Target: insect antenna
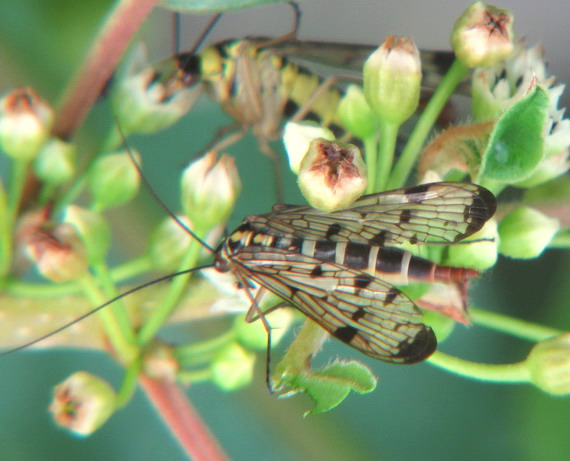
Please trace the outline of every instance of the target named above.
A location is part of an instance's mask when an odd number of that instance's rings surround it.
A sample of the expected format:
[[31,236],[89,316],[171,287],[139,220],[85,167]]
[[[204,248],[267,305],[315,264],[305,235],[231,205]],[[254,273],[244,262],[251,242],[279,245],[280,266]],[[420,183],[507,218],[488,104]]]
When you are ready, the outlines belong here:
[[87,318],[113,303],[125,297],[148,287],[167,280],[177,277],[177,276],[213,267],[214,266],[211,264],[201,266],[166,275],[157,279],[144,283],[122,293],[71,321],[52,331],[40,337],[11,349],[0,352],[0,357],[8,355],[32,346],[42,341],[55,335]]

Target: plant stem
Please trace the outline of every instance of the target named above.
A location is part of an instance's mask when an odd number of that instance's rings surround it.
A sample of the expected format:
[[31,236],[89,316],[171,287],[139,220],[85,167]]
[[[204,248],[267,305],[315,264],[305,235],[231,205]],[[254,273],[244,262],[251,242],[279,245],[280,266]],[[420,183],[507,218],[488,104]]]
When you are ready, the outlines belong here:
[[[150,342],[176,307],[177,304],[191,275],[192,274],[188,273],[177,277],[172,281],[168,290],[161,302],[158,308],[156,308],[149,318],[141,328],[138,338],[139,344],[143,346]],[[181,270],[187,269],[195,266],[198,259],[201,247],[196,241],[192,241],[189,248],[180,265]]]
[[438,367],[457,375],[476,380],[501,383],[522,383],[529,382],[529,374],[526,362],[522,362],[511,364],[498,365],[481,363],[468,361],[439,352],[435,352],[427,361],[432,364]]
[[[96,313],[101,320],[106,333],[112,346],[121,362],[127,364],[131,363],[138,354],[138,350],[125,336],[120,324],[117,320],[113,311],[109,309],[103,309]],[[83,289],[86,296],[94,306],[98,306],[104,303],[106,299],[102,294],[99,289],[93,278],[90,274],[86,274],[79,281]]]
[[376,181],[377,169],[377,159],[378,151],[376,135],[373,135],[363,139],[365,155],[367,170],[368,181],[367,188],[367,194],[373,193]]
[[58,113],[52,133],[62,139],[69,139],[83,121],[115,69],[120,58],[127,47],[131,38],[139,29],[142,23],[150,13],[158,0],[119,0],[114,10],[110,12],[105,23],[101,28],[99,34],[82,67],[74,78],[74,84],[68,88]]
[[229,459],[220,445],[179,386],[175,384],[154,380],[142,375],[139,380],[145,392],[188,456],[194,461],[221,461]]
[[470,308],[471,319],[474,324],[505,333],[516,337],[534,342],[539,342],[549,338],[563,334],[564,332],[560,330],[540,325],[503,315],[475,308]]
[[442,110],[457,86],[468,72],[469,68],[456,59],[443,79],[420,116],[416,125],[399,159],[394,168],[388,184],[389,189],[398,188],[404,186],[419,154],[433,126]]
[[373,192],[378,192],[386,190],[389,175],[393,162],[399,127],[397,124],[380,120],[380,138],[377,169],[378,171]]

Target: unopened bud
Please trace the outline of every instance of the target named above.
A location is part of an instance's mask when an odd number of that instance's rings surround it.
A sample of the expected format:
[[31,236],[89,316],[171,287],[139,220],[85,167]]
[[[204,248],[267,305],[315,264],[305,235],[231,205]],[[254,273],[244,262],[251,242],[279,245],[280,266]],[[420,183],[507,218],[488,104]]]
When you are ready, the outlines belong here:
[[[234,325],[234,330],[236,334],[236,339],[243,345],[254,350],[266,350],[268,339],[268,334],[262,321],[246,322],[242,316],[237,316]],[[265,316],[271,327],[271,346],[276,346],[287,332],[293,321],[293,313],[291,309],[277,309],[266,315]]]
[[25,248],[28,255],[35,263],[38,270],[44,277],[55,282],[65,282],[78,279],[87,271],[87,259],[85,247],[74,228],[68,224],[60,224],[54,227],[48,222],[28,233],[25,243]]
[[383,121],[400,125],[414,113],[419,104],[421,81],[421,63],[418,49],[411,38],[398,38],[391,34],[382,45],[369,57],[364,66],[364,94],[369,105],[379,118]]
[[225,391],[233,391],[245,386],[251,382],[253,375],[253,370],[255,362],[255,354],[246,350],[244,347],[236,343],[230,343],[220,351],[212,362],[210,368],[212,380],[219,388]]
[[114,112],[124,133],[152,133],[164,129],[178,121],[191,108],[199,94],[200,86],[190,89],[184,87],[182,82],[178,82],[174,80],[161,81],[160,76],[147,62],[145,49],[139,45],[133,52],[126,65],[127,69],[124,76],[113,89],[112,100]]
[[287,122],[284,129],[283,140],[289,161],[290,168],[293,173],[298,174],[302,161],[306,154],[313,139],[322,138],[331,141],[335,139],[334,135],[330,129],[319,126],[312,122],[303,122],[299,123],[293,122]]
[[530,375],[531,382],[540,389],[552,395],[566,395],[570,394],[570,332],[556,337],[540,342],[533,347],[527,359],[527,363]]
[[482,229],[457,245],[450,245],[447,249],[447,257],[444,264],[451,266],[470,268],[480,270],[484,270],[494,266],[498,258],[499,235],[497,228],[497,223],[495,219],[491,219],[486,223]]
[[174,382],[177,374],[180,368],[178,361],[177,361],[172,347],[165,343],[155,341],[153,344],[148,347],[144,354],[143,363],[143,370],[144,374],[154,379],[171,382]]
[[[89,171],[88,180],[89,186],[94,199],[94,208],[99,211],[122,205],[126,203],[136,196],[140,183],[140,175],[128,153],[122,152],[106,155],[98,158],[93,164]],[[132,153],[140,164],[140,157],[137,152]]]
[[338,118],[346,129],[351,133],[360,139],[364,139],[376,133],[378,129],[378,121],[376,115],[372,110],[366,100],[363,91],[361,87],[353,84],[348,86],[344,96],[339,104],[338,111]]
[[459,17],[455,24],[451,37],[451,43],[457,58],[469,67],[488,67],[507,57],[513,50],[514,46],[513,41],[514,35],[512,31],[513,15],[507,10],[500,9],[482,2],[475,2]]
[[99,377],[83,371],[75,373],[63,382],[55,387],[53,400],[50,406],[50,410],[57,424],[80,436],[88,436],[104,424],[116,409],[116,394],[110,385]]
[[298,177],[298,183],[301,191],[311,206],[329,212],[336,211],[347,207],[360,197],[366,189],[367,183],[366,166],[357,147],[353,145],[328,141],[324,139],[319,138],[313,140],[306,155],[302,161]]
[[527,207],[519,207],[502,219],[499,225],[500,240],[499,251],[503,254],[512,258],[525,259],[538,257],[550,242],[560,227],[560,223],[557,219],[551,218],[534,209]]
[[64,183],[70,180],[73,176],[75,172],[75,166],[76,150],[74,145],[63,141],[57,138],[52,138],[44,145],[34,163],[34,170],[36,174],[44,183],[56,186]]
[[81,237],[87,249],[88,262],[94,266],[103,262],[109,248],[111,239],[111,232],[108,224],[100,214],[75,205],[71,205],[66,208],[63,220],[73,226]]
[[183,173],[181,181],[181,199],[184,211],[193,223],[200,229],[206,230],[224,222],[229,218],[241,189],[241,185],[234,159],[224,154],[219,160],[215,152],[211,152],[188,165]]
[[54,117],[52,108],[30,88],[23,88],[12,91],[0,101],[0,146],[6,154],[14,158],[25,160],[30,160],[34,158],[48,138]]

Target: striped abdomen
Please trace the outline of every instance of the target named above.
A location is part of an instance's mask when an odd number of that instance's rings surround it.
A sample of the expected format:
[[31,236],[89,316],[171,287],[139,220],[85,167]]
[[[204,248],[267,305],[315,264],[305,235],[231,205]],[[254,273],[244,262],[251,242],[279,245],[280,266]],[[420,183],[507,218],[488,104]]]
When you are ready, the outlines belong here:
[[[228,240],[229,249],[235,255],[239,255],[240,248],[247,246],[254,246],[267,249],[272,248],[285,251],[290,254],[301,254],[318,260],[322,262],[330,262],[361,271],[395,284],[405,284],[413,282],[441,282],[445,283],[458,282],[464,282],[478,276],[478,272],[471,269],[442,266],[420,257],[414,256],[409,252],[396,247],[385,247],[349,242],[335,242],[327,240],[310,240],[298,238],[281,237],[262,233],[251,230],[245,226],[239,228]],[[315,276],[320,275],[318,265],[315,269]]]

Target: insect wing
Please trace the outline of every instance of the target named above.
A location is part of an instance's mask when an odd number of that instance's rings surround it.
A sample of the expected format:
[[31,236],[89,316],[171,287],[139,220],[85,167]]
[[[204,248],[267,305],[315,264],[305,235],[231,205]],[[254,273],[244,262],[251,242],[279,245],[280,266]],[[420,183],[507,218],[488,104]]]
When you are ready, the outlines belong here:
[[364,196],[355,202],[350,208],[332,213],[328,213],[309,207],[294,207],[283,205],[277,205],[272,213],[247,218],[255,229],[265,232],[288,237],[297,237],[319,240],[346,241],[376,245],[395,244],[437,241],[453,243],[468,237],[482,228],[486,221],[492,217],[496,209],[496,200],[490,191],[477,185],[466,183],[441,182],[423,185]]
[[421,323],[422,314],[412,301],[395,287],[365,273],[332,263],[325,263],[305,255],[256,246],[240,251],[240,263],[246,275],[288,302],[328,331],[331,335],[370,356],[388,362],[406,364],[419,362],[427,358],[436,349],[437,341],[432,329]]

